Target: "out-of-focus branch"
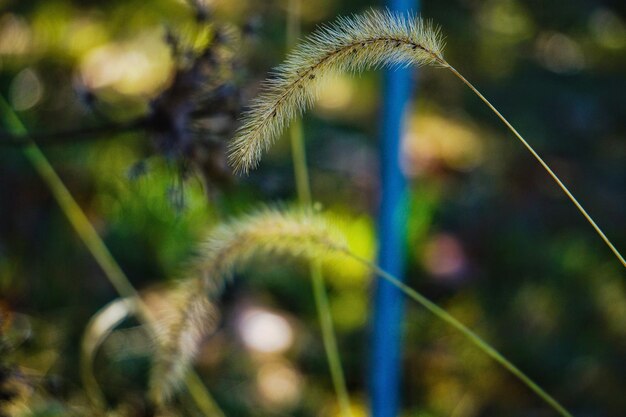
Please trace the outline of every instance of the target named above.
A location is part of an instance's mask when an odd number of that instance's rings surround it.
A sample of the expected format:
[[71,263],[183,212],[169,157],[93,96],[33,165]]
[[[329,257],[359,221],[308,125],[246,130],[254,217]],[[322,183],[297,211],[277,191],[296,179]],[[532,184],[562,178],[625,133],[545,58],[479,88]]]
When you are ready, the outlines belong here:
[[[115,259],[94,227],[36,143],[31,141],[24,144],[22,151],[46,184],[63,212],[76,232],[105,274],[107,278],[119,295],[125,298],[134,300],[137,308],[139,318],[153,331],[154,324],[152,315],[142,302],[136,290],[120,266]],[[207,416],[225,417],[223,412],[219,408],[197,374],[191,371],[186,376],[185,383],[191,396],[200,410]],[[4,97],[0,94],[0,118],[11,129],[27,141],[31,136],[25,126]]]
[[73,129],[64,131],[42,132],[35,132],[28,135],[18,135],[4,131],[0,131],[0,146],[18,147],[30,145],[33,141],[41,146],[60,145],[88,141],[106,139],[112,135],[144,129],[148,126],[149,119],[145,117],[141,117],[127,122],[121,123]]

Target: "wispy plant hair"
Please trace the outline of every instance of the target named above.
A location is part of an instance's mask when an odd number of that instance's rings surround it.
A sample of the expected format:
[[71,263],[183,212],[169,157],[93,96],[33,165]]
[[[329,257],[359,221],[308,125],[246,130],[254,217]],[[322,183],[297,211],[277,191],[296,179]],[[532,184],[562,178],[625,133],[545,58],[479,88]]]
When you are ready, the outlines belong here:
[[371,11],[351,18],[340,18],[332,25],[324,26],[312,35],[289,55],[284,64],[278,67],[273,76],[264,84],[264,90],[253,103],[249,111],[244,114],[241,126],[229,145],[228,158],[235,172],[246,173],[257,165],[263,152],[268,149],[286,125],[310,106],[316,97],[323,78],[337,71],[348,71],[357,72],[369,67],[390,66],[409,66],[434,65],[448,69],[480,98],[508,128],[541,165],[566,195],[622,264],[626,268],[626,260],[601,229],[556,174],[534,149],[495,107],[459,72],[443,58],[443,37],[440,30],[431,23],[425,22],[419,17],[390,11]]
[[269,208],[265,207],[254,213],[218,226],[206,238],[200,249],[201,254],[197,267],[203,272],[205,285],[208,291],[217,291],[236,269],[244,267],[255,257],[274,255],[287,255],[312,259],[332,258],[338,250],[347,248],[345,237],[334,227],[329,219],[309,209],[298,208],[286,209]]
[[150,381],[150,396],[157,405],[168,400],[184,378],[186,371],[196,355],[202,339],[216,328],[219,315],[216,305],[218,297],[225,282],[236,269],[243,267],[257,256],[282,255],[319,259],[327,255],[331,256],[346,246],[345,240],[326,218],[309,210],[301,209],[282,210],[265,208],[255,213],[221,225],[212,230],[200,247],[198,259],[192,268],[198,276],[203,277],[181,282],[177,290],[173,292],[175,312],[157,321],[155,331],[158,347]]
[[[571,417],[571,414],[546,392],[490,345],[451,315],[419,293],[369,261],[354,254],[347,246],[345,237],[340,234],[324,216],[311,210],[282,210],[265,208],[255,213],[219,226],[211,232],[204,245],[202,259],[199,264],[205,272],[204,286],[214,292],[236,268],[247,263],[257,255],[280,254],[313,258],[342,256],[351,258],[365,265],[378,275],[389,282],[440,319],[456,329],[472,343],[518,378],[564,417]],[[193,325],[202,321],[202,308],[195,304],[193,295],[181,316],[186,318],[186,323]],[[187,333],[191,342],[198,340],[190,328],[189,332],[179,332],[179,337]],[[194,349],[190,349],[184,359],[188,362],[193,358]],[[172,379],[168,380],[169,387],[175,387],[178,381]],[[170,375],[160,375],[167,378],[180,377],[180,372]],[[178,346],[186,346],[186,341],[180,341],[172,344]]]
[[263,86],[263,92],[253,102],[248,112],[244,115],[242,123],[229,147],[229,161],[237,173],[246,173],[256,166],[262,155],[291,120],[306,110],[314,101],[325,77],[338,72],[359,72],[368,68],[384,66],[434,65],[445,65],[442,54],[443,38],[439,29],[431,23],[423,21],[420,17],[387,11],[371,11],[349,18],[341,17],[333,25],[323,26],[289,54],[284,64],[278,67]]
[[178,287],[171,292],[170,301],[175,306],[169,313],[155,323],[156,349],[154,362],[150,378],[150,397],[155,403],[160,405],[167,401],[176,390],[183,379],[191,363],[197,354],[203,339],[216,329],[219,321],[219,310],[204,291],[202,283],[198,279],[179,282]]

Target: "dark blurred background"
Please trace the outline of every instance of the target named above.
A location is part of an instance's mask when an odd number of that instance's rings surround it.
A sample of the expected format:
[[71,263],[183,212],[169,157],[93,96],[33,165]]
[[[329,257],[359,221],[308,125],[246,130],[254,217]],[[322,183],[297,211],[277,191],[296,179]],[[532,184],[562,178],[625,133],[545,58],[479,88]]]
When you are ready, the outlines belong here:
[[[183,273],[199,239],[219,219],[245,212],[263,202],[296,200],[288,140],[280,140],[250,177],[232,178],[223,166],[223,142],[229,138],[240,110],[256,93],[259,83],[285,56],[287,1],[216,0],[196,8],[177,0],[142,1],[0,0],[0,91],[21,117],[138,290],[154,292]],[[626,288],[623,268],[543,170],[480,101],[446,70],[427,68],[419,70],[415,101],[404,140],[404,169],[410,181],[410,220],[407,225],[407,282],[475,329],[577,416],[625,416],[626,410]],[[626,246],[626,4],[622,1],[422,0],[422,15],[438,23],[446,35],[445,58],[471,80],[539,151],[623,252]],[[85,405],[79,374],[79,342],[88,319],[117,295],[72,228],[3,123],[0,146],[0,308],[11,321],[5,321],[4,369],[17,366],[33,387],[14,408],[31,415],[69,415]],[[327,369],[305,263],[270,261],[242,274],[225,292],[221,329],[204,344],[196,367],[227,416],[337,416],[338,410]],[[314,197],[324,208],[337,213],[355,251],[372,259],[376,251],[375,219],[379,193],[377,147],[381,73],[370,71],[358,76],[340,75],[331,80],[304,121]],[[554,413],[523,385],[452,330],[412,303],[408,303],[404,332],[403,416],[548,416]],[[356,417],[367,415],[368,330],[372,277],[356,264],[345,263],[325,268],[340,348]],[[144,393],[148,356],[138,328],[130,321],[107,340],[96,358],[96,374],[112,406],[127,404],[131,416]],[[364,11],[376,3],[351,0],[303,1],[301,18],[305,34],[338,16]],[[205,57],[210,64],[194,82],[203,94],[177,94],[175,79]],[[161,112],[192,127],[184,134],[159,123]],[[182,97],[197,113],[187,113],[172,104],[171,96]],[[181,400],[181,415],[195,415],[193,407]],[[225,43],[229,52],[215,52],[209,44]],[[199,31],[204,24],[211,28],[208,42]],[[211,48],[210,58],[199,55]]]

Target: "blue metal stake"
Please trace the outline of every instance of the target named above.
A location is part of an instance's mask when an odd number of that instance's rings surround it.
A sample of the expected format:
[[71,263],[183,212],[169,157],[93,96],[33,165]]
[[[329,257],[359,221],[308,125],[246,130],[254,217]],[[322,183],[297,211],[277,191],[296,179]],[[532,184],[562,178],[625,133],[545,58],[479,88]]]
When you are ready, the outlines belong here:
[[[384,80],[384,105],[382,117],[382,130],[380,148],[381,177],[381,203],[378,222],[379,244],[378,262],[381,267],[398,277],[402,278],[404,267],[404,233],[407,216],[406,193],[406,182],[399,165],[401,135],[412,86],[411,79],[412,69],[387,69]],[[373,327],[373,336],[371,356],[370,380],[372,417],[396,417],[399,410],[400,369],[401,359],[401,335],[403,316],[403,297],[397,289],[385,281],[379,280],[376,288]],[[415,0],[387,0],[387,7],[393,11],[407,11],[413,6],[418,7]]]

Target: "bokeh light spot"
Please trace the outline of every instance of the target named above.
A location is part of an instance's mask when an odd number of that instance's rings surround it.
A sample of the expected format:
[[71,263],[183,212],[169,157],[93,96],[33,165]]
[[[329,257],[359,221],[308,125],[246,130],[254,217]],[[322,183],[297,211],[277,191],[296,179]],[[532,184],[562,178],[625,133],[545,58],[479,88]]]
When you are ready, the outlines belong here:
[[263,401],[268,408],[279,408],[283,409],[295,406],[301,397],[303,381],[299,372],[288,363],[284,361],[273,361],[264,364],[259,370],[257,374],[257,389]]
[[545,67],[554,72],[560,73],[577,72],[584,68],[585,64],[585,58],[582,50],[578,43],[570,37],[562,33],[556,32],[547,32],[541,34],[538,38],[536,45],[536,51],[540,61]]
[[320,110],[331,112],[338,110],[344,109],[349,106],[353,98],[354,92],[354,86],[351,79],[347,76],[343,75],[337,75],[326,81],[324,88],[319,91],[318,104]]
[[464,250],[460,241],[455,237],[449,234],[437,234],[426,245],[423,255],[423,263],[428,272],[439,278],[450,279],[458,277],[466,268],[467,261]]
[[618,49],[626,46],[626,26],[620,16],[608,9],[602,8],[593,12],[589,19],[589,25],[590,31],[598,43],[604,47],[612,49]]
[[31,44],[31,32],[27,23],[21,18],[8,12],[0,17],[0,55],[14,55],[26,53]]
[[435,170],[442,165],[459,171],[468,171],[480,165],[484,159],[484,145],[477,132],[469,125],[453,119],[449,119],[439,115],[421,112],[418,116],[413,117],[409,122],[408,128],[403,140],[403,169],[408,176],[413,177]]
[[29,68],[26,68],[17,74],[13,80],[10,87],[10,101],[15,109],[21,111],[27,110],[33,107],[39,103],[43,95],[44,89],[43,85],[39,77],[35,71]]
[[251,308],[243,313],[238,326],[239,333],[244,343],[250,349],[262,353],[280,353],[287,350],[293,344],[294,338],[293,330],[287,319],[280,315],[269,311],[258,308]]
[[128,43],[111,43],[95,49],[85,56],[81,65],[81,74],[85,84],[91,89],[99,89],[109,87],[123,94],[133,95],[144,94],[149,95],[154,93],[166,82],[170,72],[171,60],[169,49],[162,41],[160,36],[156,33],[148,33]]

